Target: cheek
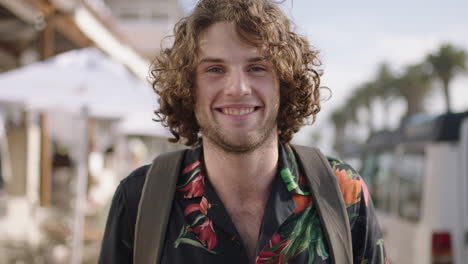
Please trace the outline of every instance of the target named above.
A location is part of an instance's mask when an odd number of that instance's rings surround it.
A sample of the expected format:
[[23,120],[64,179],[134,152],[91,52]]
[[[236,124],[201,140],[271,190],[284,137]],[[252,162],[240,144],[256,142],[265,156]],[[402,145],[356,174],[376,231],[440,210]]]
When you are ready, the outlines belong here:
[[199,77],[196,82],[195,89],[195,91],[197,98],[203,98],[209,96],[209,95],[213,89],[213,82],[208,79],[210,78],[203,77]]
[[260,84],[256,87],[260,87],[262,88],[258,91],[260,92],[262,97],[267,98],[272,101],[275,102],[279,102],[280,98],[280,90],[279,85],[277,82],[273,81],[268,81]]
[[195,112],[199,112],[197,113],[209,111],[210,108],[213,100],[212,101],[212,96],[208,90],[209,89],[205,89],[201,88],[203,89],[197,89],[195,93],[195,104],[194,106]]
[[221,94],[223,83],[219,81],[210,80],[205,79],[204,81],[197,82],[197,85],[195,91],[196,100],[200,106],[201,107],[208,107],[212,105],[217,99]]

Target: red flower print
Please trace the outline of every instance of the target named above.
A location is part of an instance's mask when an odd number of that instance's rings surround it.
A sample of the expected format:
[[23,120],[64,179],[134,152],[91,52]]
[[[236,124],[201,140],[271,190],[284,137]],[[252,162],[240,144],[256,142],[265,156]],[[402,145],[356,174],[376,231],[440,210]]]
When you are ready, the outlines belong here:
[[204,192],[204,184],[205,186],[204,180],[204,176],[201,174],[197,175],[192,181],[185,186],[181,188],[178,189],[179,192],[184,192],[188,191],[184,196],[184,198],[193,198],[202,196]]
[[217,242],[217,238],[212,224],[212,221],[205,217],[205,221],[200,225],[193,228],[188,228],[187,230],[196,234],[199,241],[209,249],[207,250],[211,250],[216,246]]
[[307,195],[293,194],[292,197],[296,206],[296,208],[294,211],[295,214],[297,214],[303,211],[312,204],[312,199],[310,195],[306,196]]
[[201,165],[200,161],[197,161],[193,163],[192,164],[187,166],[183,171],[182,174],[185,174],[191,171],[197,167],[197,166],[201,166]]
[[288,263],[284,263],[284,259],[285,255],[281,253],[282,250],[292,242],[285,239],[282,240],[279,234],[275,233],[272,237],[270,241],[265,247],[259,254],[256,259],[256,264],[286,264]]
[[208,203],[208,200],[204,197],[202,197],[200,204],[192,204],[186,207],[186,208],[184,211],[184,215],[186,216],[195,211],[200,211],[204,214],[206,215],[207,214],[207,210],[212,206]]
[[306,178],[305,178],[303,174],[299,173],[299,184],[303,186],[306,186],[307,184]]
[[355,180],[348,174],[346,170],[342,170],[336,169],[334,172],[337,178],[340,189],[343,195],[343,198],[346,206],[349,206],[356,203],[360,201],[359,195],[361,191],[361,184],[359,180]]

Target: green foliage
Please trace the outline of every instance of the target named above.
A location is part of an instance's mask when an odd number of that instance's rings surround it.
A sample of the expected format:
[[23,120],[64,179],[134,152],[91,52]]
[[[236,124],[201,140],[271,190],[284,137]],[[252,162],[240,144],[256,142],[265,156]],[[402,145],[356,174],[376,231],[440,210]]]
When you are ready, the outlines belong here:
[[373,105],[376,100],[380,101],[383,105],[384,109],[388,110],[392,102],[398,99],[402,99],[406,102],[407,110],[403,118],[405,118],[420,112],[424,112],[424,101],[430,94],[433,89],[432,80],[436,77],[441,80],[448,112],[451,110],[451,103],[449,95],[449,87],[450,83],[456,75],[466,72],[468,68],[467,62],[468,54],[466,51],[457,48],[450,44],[443,44],[436,52],[429,54],[425,60],[419,63],[406,66],[401,73],[396,74],[387,63],[381,63],[374,77],[355,88],[352,95],[346,101],[347,103],[337,109],[330,115],[330,119],[335,127],[335,148],[341,144],[346,130],[350,128],[347,124],[355,124],[360,122],[358,114],[361,110],[367,112],[367,121],[366,125],[370,134],[376,129],[373,123]]
[[404,98],[407,104],[407,110],[405,116],[405,118],[421,112],[424,112],[424,102],[427,97],[432,89],[431,80],[431,75],[427,68],[424,64],[414,64],[406,67],[404,72],[399,77],[395,78],[394,83],[399,95]]
[[467,64],[468,54],[463,50],[457,48],[450,44],[445,44],[440,47],[438,51],[434,53],[428,55],[426,60],[432,68],[434,75],[438,77],[442,83],[442,85],[446,106],[447,112],[451,112],[450,84],[454,77],[458,74],[466,72],[467,68]]
[[467,53],[463,50],[457,48],[450,44],[443,44],[436,53],[428,54],[427,60],[432,67],[434,72],[440,79],[445,80],[449,80],[453,78],[456,74],[467,70],[467,66],[466,62],[468,58]]

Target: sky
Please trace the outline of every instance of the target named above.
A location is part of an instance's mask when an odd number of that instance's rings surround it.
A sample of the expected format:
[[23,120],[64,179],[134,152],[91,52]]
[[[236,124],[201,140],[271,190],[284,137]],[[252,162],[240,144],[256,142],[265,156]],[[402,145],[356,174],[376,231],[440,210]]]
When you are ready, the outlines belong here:
[[[353,92],[354,87],[372,79],[380,63],[387,62],[397,72],[403,70],[405,65],[421,62],[430,53],[436,51],[442,43],[448,42],[468,52],[468,0],[448,0],[444,1],[424,0],[402,1],[404,0],[382,1],[359,0],[355,1],[339,1],[287,0],[282,5],[283,9],[296,25],[297,32],[307,37],[311,44],[319,50],[324,72],[321,85],[331,88],[332,98],[322,103],[322,109],[313,125],[304,128],[294,137],[294,142],[309,145],[317,145],[327,152],[331,151],[333,128],[328,120],[329,114],[335,109],[342,106]],[[457,77],[452,85],[451,97],[455,111],[468,111],[468,75]],[[405,110],[404,103],[398,102],[393,106],[391,115],[377,106],[376,124],[390,123],[397,127],[400,116]],[[437,85],[426,104],[427,111],[436,114],[441,113],[444,109],[441,89]],[[197,1],[191,0],[181,0],[184,10],[189,13]],[[311,134],[318,133],[322,134],[320,142],[313,142]]]

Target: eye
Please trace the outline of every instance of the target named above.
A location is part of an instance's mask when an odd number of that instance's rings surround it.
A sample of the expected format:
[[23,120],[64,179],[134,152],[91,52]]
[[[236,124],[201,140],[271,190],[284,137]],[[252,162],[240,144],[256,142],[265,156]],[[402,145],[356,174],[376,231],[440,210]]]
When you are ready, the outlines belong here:
[[210,67],[212,68],[208,68],[207,72],[216,73],[222,73],[225,71],[220,67]]
[[265,67],[256,65],[252,66],[249,69],[249,71],[253,72],[257,72],[266,71]]

